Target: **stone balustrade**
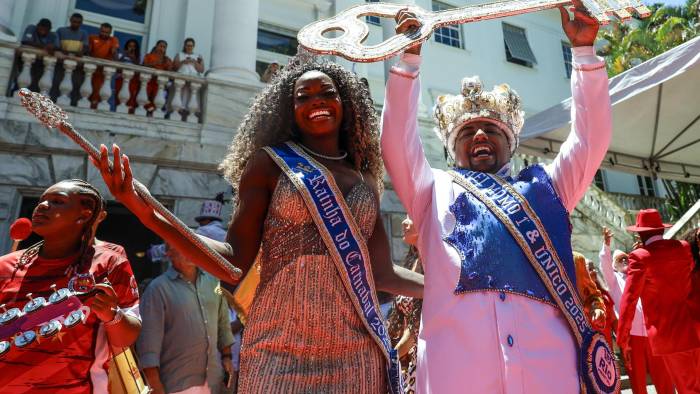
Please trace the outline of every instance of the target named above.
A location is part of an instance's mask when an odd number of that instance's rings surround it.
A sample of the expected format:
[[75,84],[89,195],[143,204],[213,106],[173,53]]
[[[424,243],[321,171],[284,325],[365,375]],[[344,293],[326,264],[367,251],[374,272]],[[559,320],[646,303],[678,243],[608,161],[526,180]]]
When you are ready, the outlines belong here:
[[688,230],[700,228],[700,200],[697,200],[694,205],[680,217],[666,233],[664,237],[668,239],[673,238],[680,239],[678,238],[683,237]]
[[700,228],[700,212],[697,211],[691,216],[686,219],[682,218],[678,223],[677,229],[672,227],[673,232],[667,236],[664,237],[668,238],[674,238],[678,239],[684,235],[688,230]]
[[593,218],[606,223],[612,229],[618,231],[624,231],[628,223],[629,216],[627,210],[617,204],[615,200],[610,198],[609,193],[604,192],[594,185],[591,185],[577,207],[583,209],[594,212]]
[[631,216],[630,221],[634,222],[636,214],[639,210],[652,208],[657,209],[665,221],[670,220],[670,212],[669,212],[666,199],[658,197],[637,195],[621,193],[608,193],[609,197],[616,201],[618,205],[619,205],[628,211]]
[[[591,223],[595,223],[596,227],[588,236],[590,239],[590,245],[576,245],[580,248],[587,248],[594,252],[599,248],[600,236],[600,227],[605,226],[613,230],[615,239],[623,245],[631,245],[633,241],[632,236],[624,230],[627,224],[635,220],[630,214],[627,207],[621,206],[611,193],[607,193],[592,184],[587,190],[584,196],[579,202],[576,207],[577,213],[571,214],[575,222],[580,213],[588,219],[582,222],[583,226],[588,230]],[[526,166],[542,162],[550,162],[551,160],[540,158],[536,156],[524,154],[518,154],[514,156],[513,165],[514,170],[519,171]]]
[[7,94],[17,95],[19,88],[30,88],[48,96],[63,108],[74,107],[92,109],[98,112],[114,112],[143,117],[147,116],[159,119],[167,119],[192,123],[201,123],[205,109],[201,99],[208,83],[206,79],[142,66],[88,57],[68,56],[58,52],[53,56],[49,56],[44,51],[29,47],[20,46],[15,49],[16,59]]

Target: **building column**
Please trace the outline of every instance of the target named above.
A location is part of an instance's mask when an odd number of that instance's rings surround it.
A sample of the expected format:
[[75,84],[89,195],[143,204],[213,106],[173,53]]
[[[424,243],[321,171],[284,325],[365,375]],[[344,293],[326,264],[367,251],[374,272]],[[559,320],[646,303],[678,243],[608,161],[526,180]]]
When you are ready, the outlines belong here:
[[214,29],[212,41],[211,67],[209,75],[218,79],[259,82],[259,77],[255,70],[259,6],[259,0],[215,0]]
[[311,2],[313,3],[316,19],[317,20],[325,19],[332,16],[332,12],[333,2],[326,0],[315,0]]
[[[394,21],[388,18],[381,18],[381,24],[383,35],[383,40],[385,41],[396,35],[395,29],[396,25]],[[399,57],[393,57],[384,61],[385,81],[389,80],[388,79],[390,70],[393,65],[397,63]],[[383,2],[388,3],[412,5],[415,4],[415,0],[382,0]]]
[[12,32],[11,25],[11,21],[13,10],[16,0],[0,0],[0,40],[13,42],[17,41],[18,32]]

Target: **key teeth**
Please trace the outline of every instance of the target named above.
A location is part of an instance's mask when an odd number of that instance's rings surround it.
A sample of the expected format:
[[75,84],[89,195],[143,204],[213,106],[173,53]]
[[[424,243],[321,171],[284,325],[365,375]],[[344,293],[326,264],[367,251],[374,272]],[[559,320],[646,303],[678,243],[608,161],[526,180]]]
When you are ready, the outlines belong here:
[[626,9],[617,9],[613,11],[616,16],[622,21],[624,22],[629,20],[633,17],[632,16]]
[[610,19],[606,14],[605,12],[601,12],[601,13],[592,14],[593,18],[594,18],[602,25],[607,25],[610,23]]
[[649,8],[644,5],[640,5],[640,6],[633,7],[635,11],[640,18],[645,18],[650,16],[651,12]]

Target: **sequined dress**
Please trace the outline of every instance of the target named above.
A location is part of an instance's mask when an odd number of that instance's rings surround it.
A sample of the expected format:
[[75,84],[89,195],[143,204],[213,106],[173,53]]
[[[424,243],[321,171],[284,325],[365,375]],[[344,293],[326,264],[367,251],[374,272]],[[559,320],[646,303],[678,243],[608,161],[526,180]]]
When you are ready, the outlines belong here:
[[[238,393],[258,393],[386,393],[385,359],[358,316],[344,287],[337,270],[302,198],[288,178],[282,173],[272,197],[264,227],[261,251],[261,278],[244,333],[241,354],[241,365]],[[364,182],[350,189],[346,201],[365,239],[369,238],[373,229],[378,209],[373,192]]]

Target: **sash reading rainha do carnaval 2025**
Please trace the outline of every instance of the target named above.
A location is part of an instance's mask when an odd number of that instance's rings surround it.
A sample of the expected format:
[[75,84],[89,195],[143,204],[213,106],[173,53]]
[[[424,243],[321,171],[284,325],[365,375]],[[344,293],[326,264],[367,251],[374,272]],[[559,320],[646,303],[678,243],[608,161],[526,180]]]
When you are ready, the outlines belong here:
[[368,331],[387,359],[387,370],[389,386],[392,394],[399,394],[403,392],[399,366],[396,352],[391,345],[382,315],[379,311],[374,284],[372,277],[368,251],[359,229],[332,175],[326,168],[309,156],[292,141],[273,147],[263,148],[288,177],[302,197],[334,262],[346,290],[358,314]]
[[577,342],[580,362],[579,371],[583,393],[610,394],[620,392],[619,372],[612,353],[602,334],[593,330],[584,314],[584,310],[573,285],[551,240],[539,217],[524,197],[508,183],[499,177],[484,173],[458,169],[449,172],[455,182],[483,203],[508,230],[535,270],[566,319]]

